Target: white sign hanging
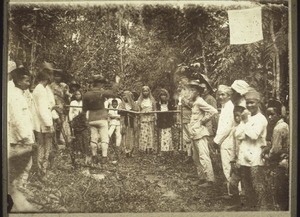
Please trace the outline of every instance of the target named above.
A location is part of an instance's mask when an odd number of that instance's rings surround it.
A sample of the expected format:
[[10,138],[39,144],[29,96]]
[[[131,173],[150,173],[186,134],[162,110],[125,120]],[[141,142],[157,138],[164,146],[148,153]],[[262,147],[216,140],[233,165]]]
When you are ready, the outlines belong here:
[[253,43],[259,41],[263,39],[262,24],[262,14],[261,7],[257,7],[255,8],[239,10],[229,10],[228,13],[229,22],[230,36],[230,44],[246,44]]

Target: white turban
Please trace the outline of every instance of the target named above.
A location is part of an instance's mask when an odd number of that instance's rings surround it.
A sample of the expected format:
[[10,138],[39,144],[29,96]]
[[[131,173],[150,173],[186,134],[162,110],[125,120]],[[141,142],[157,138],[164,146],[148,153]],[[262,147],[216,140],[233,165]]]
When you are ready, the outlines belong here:
[[231,87],[230,87],[226,85],[219,85],[218,88],[217,92],[218,91],[219,92],[223,92],[228,94],[229,95],[233,94],[232,93],[232,91]]
[[240,94],[243,95],[248,92],[249,87],[250,87],[248,83],[243,80],[235,80],[231,86],[231,88]]

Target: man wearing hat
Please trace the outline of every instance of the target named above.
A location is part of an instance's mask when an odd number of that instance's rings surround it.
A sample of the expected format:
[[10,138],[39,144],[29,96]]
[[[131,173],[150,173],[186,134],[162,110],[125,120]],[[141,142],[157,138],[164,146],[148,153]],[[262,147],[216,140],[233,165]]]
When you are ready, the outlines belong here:
[[270,170],[274,175],[273,179],[274,181],[274,190],[272,193],[274,196],[276,205],[279,205],[280,209],[287,211],[289,203],[289,173],[288,168],[289,142],[289,127],[287,123],[283,121],[282,112],[282,105],[280,101],[274,100],[269,100],[267,108],[267,116],[269,123],[268,127],[269,141],[269,148],[265,150],[262,154],[265,159],[270,163]]
[[232,95],[231,99],[234,105],[246,107],[246,102],[244,98],[244,93],[245,95],[250,87],[248,83],[243,80],[235,80],[231,86],[233,93],[232,91]]
[[[86,116],[91,128],[91,140],[90,144],[91,148],[92,162],[93,164],[98,163],[97,152],[101,147],[102,153],[102,163],[106,163],[107,159],[107,154],[109,141],[108,126],[108,112],[105,106],[105,101],[110,97],[115,97],[117,93],[116,87],[112,87],[113,90],[105,90],[104,88],[109,82],[102,76],[94,76],[93,83],[93,87],[91,90],[84,94],[83,99],[83,110],[86,114]],[[91,160],[87,158],[86,163]]]
[[242,182],[243,182],[245,190],[245,194],[247,201],[246,205],[251,209],[258,210],[266,210],[266,199],[267,201],[266,193],[265,172],[264,161],[262,157],[262,153],[267,145],[266,141],[267,127],[268,122],[264,115],[261,114],[259,107],[260,99],[261,101],[260,94],[254,89],[250,89],[244,95],[246,103],[247,110],[242,115],[242,122],[236,129],[235,135],[238,140],[241,140],[240,145],[238,158],[237,163],[240,165]]
[[25,200],[21,197],[25,198],[18,189],[25,186],[28,176],[28,172],[31,165],[32,147],[35,142],[34,137],[32,116],[28,100],[24,92],[29,89],[31,76],[29,71],[25,68],[16,68],[11,73],[14,86],[11,87],[8,99],[8,147],[8,168],[9,170],[8,175],[9,187],[8,191],[11,195],[14,202],[14,211],[33,211],[33,207]]
[[67,112],[65,108],[63,107],[67,104],[68,106],[69,104],[68,96],[65,93],[63,86],[60,85],[62,81],[63,75],[63,71],[60,69],[54,69],[53,66],[46,63],[46,70],[47,68],[52,71],[53,75],[53,80],[51,84],[49,86],[52,91],[54,95],[55,101],[56,106],[57,104],[56,112],[58,113],[59,117],[55,122],[55,140],[54,145],[57,150],[59,142],[62,142],[61,133],[63,125],[67,118]]
[[205,124],[215,115],[219,112],[213,107],[206,102],[204,100],[201,96],[203,89],[200,84],[199,80],[194,80],[189,83],[189,87],[191,91],[192,111],[191,118],[189,126],[190,138],[193,143],[193,156],[197,169],[200,180],[200,184],[204,187],[205,186],[212,186],[215,180],[214,173],[210,156],[207,137],[210,135],[208,130]]

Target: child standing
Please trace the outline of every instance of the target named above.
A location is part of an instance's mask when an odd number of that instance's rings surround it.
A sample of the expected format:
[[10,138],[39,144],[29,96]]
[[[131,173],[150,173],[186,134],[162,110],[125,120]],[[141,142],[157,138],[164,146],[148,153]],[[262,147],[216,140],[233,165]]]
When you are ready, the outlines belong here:
[[71,123],[73,119],[82,112],[82,95],[80,91],[76,91],[74,95],[75,100],[74,98],[73,102],[72,100],[70,104],[69,115],[69,120]]
[[[171,128],[174,123],[174,117],[173,113],[158,113],[157,116],[157,127],[159,128],[160,142],[160,151],[163,153],[169,152],[169,153],[173,150],[172,143],[172,135]],[[169,92],[165,89],[161,89],[160,93],[159,94],[159,100],[156,105],[158,111],[166,111],[175,110],[175,108],[174,103],[171,102]]]
[[231,167],[229,183],[229,192],[231,196],[232,201],[237,204],[240,203],[240,194],[242,189],[241,180],[241,173],[239,164],[237,162],[239,152],[239,148],[241,141],[242,140],[238,140],[235,134],[236,128],[240,125],[241,121],[241,116],[243,112],[244,112],[246,108],[242,106],[235,106],[233,112],[234,116],[235,124],[230,134],[233,138],[234,151],[235,155],[234,160],[231,161]]
[[[108,112],[109,124],[109,128],[108,132],[110,140],[112,136],[114,133],[116,137],[116,146],[119,147],[120,147],[121,141],[121,130],[120,115],[119,115],[117,110],[110,110]],[[112,108],[114,109],[118,109],[119,106],[118,101],[117,99],[112,99],[111,104]]]

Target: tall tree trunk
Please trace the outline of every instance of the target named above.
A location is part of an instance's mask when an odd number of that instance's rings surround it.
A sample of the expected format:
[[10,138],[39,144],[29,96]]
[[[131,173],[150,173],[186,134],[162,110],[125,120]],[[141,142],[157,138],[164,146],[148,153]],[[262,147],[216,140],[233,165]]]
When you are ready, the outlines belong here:
[[279,54],[279,50],[276,44],[276,40],[274,30],[274,19],[272,16],[270,26],[270,32],[273,44],[274,50],[274,54],[273,59],[274,63],[273,65],[274,69],[275,85],[275,93],[274,97],[277,99],[279,99],[280,95],[280,63]]
[[123,15],[123,11],[120,11],[119,22],[119,26],[120,42],[120,72],[119,76],[120,74],[122,78],[124,76],[123,59],[123,44],[124,42],[122,40],[122,29]]

